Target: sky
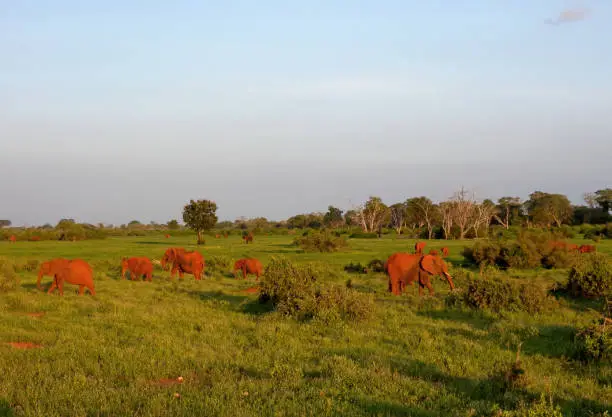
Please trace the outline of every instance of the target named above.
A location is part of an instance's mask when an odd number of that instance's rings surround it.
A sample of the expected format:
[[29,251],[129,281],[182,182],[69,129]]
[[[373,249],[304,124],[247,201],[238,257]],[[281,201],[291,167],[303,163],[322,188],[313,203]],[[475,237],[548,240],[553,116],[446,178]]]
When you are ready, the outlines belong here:
[[390,204],[424,194],[436,201],[447,199],[462,185],[483,199],[511,195],[526,197],[535,190],[565,194],[579,204],[583,193],[612,186],[612,2],[605,0],[543,0],[539,1],[463,0],[312,0],[304,3],[279,0],[206,1],[116,0],[89,2],[78,0],[0,0],[0,217],[18,225],[35,225],[70,217],[82,222],[122,224],[132,220],[164,222],[181,218],[182,208],[191,199],[214,199],[220,219],[262,216],[276,221],[300,213],[325,210],[330,204],[347,210],[375,194]]

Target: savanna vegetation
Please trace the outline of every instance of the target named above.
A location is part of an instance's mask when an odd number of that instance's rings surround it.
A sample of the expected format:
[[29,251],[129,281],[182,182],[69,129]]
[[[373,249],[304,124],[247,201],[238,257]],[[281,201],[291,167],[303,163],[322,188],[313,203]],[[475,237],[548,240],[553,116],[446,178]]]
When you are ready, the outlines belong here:
[[[424,196],[388,206],[376,197],[346,213],[331,206],[326,213],[297,215],[282,223],[260,218],[217,223],[215,203],[207,200],[191,201],[184,210],[185,227],[175,220],[166,224],[86,225],[68,219],[40,228],[15,228],[7,220],[0,229],[5,241],[0,243],[0,416],[182,416],[205,415],[240,416],[269,415],[439,416],[609,416],[612,403],[612,314],[612,244],[610,240],[609,195],[603,190],[585,196],[586,206],[573,208],[561,195],[533,193],[526,203],[514,198],[478,202],[462,190],[447,202],[433,203]],[[432,277],[435,295],[419,297],[416,286],[408,285],[401,296],[390,295],[384,262],[394,252],[412,252],[417,239],[426,243],[425,251],[449,249],[444,259],[457,288],[453,291],[440,279]],[[42,262],[57,257],[85,259],[93,268],[97,295],[77,296],[77,286],[67,285],[63,297],[36,289],[37,272]],[[204,279],[196,281],[192,275],[172,279],[159,261],[169,246],[199,251],[206,261]],[[126,256],[148,257],[154,262],[153,281],[122,280],[121,260]],[[233,273],[236,259],[257,258],[265,265],[260,282]],[[251,245],[244,242],[247,235],[254,237]]]

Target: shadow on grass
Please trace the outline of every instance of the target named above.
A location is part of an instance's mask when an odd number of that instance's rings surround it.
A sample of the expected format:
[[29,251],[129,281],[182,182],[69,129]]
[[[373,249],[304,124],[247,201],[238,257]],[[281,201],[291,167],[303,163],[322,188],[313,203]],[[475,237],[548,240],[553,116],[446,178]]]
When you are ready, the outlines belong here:
[[140,241],[136,242],[133,242],[139,245],[158,245],[173,246],[167,241]]
[[361,398],[354,401],[368,415],[402,416],[419,417],[438,417],[440,414],[410,406],[388,401],[383,401],[365,398]]
[[530,338],[523,342],[522,349],[523,353],[527,355],[539,355],[552,358],[558,358],[571,356],[572,352],[573,341],[575,330],[573,327],[567,326],[552,325],[539,327],[539,336]]
[[13,412],[12,408],[7,400],[3,399],[0,399],[0,417],[14,417],[15,415]]
[[474,327],[485,331],[491,324],[497,320],[496,318],[488,315],[485,312],[468,310],[448,309],[443,310],[426,310],[417,312],[417,315],[430,318],[436,320],[444,320],[461,322],[469,324]]
[[184,293],[194,298],[197,298],[203,301],[215,300],[220,301],[224,301],[230,304],[234,310],[245,314],[254,315],[259,315],[271,312],[274,308],[268,303],[261,304],[257,299],[253,300],[248,294],[242,295],[227,294],[222,291],[205,291],[181,290],[180,292]]

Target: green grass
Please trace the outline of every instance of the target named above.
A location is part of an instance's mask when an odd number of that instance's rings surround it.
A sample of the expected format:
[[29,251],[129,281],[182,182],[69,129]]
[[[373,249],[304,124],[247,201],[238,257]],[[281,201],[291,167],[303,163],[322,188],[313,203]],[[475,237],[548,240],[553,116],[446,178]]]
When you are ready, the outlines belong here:
[[[449,288],[439,278],[434,281],[436,297],[417,298],[417,287],[409,287],[408,295],[396,298],[386,293],[387,285],[384,274],[347,275],[340,271],[350,261],[365,264],[375,258],[384,259],[395,251],[411,251],[415,241],[397,239],[349,240],[349,250],[331,254],[302,253],[287,236],[256,236],[254,245],[245,245],[237,235],[226,239],[207,238],[207,245],[198,248],[205,258],[215,254],[232,257],[255,256],[266,264],[272,256],[283,255],[297,262],[322,261],[338,272],[338,283],[350,278],[357,290],[375,293],[377,308],[375,316],[366,323],[301,323],[278,315],[256,302],[256,295],[243,292],[254,285],[253,279],[238,281],[218,271],[198,283],[188,274],[183,281],[169,281],[169,272],[155,270],[152,283],[120,281],[119,264],[121,257],[143,255],[159,260],[167,246],[195,247],[193,238],[148,237],[76,242],[35,242],[0,243],[0,257],[44,260],[59,256],[89,260],[96,270],[96,296],[77,297],[75,286],[66,285],[64,298],[36,290],[36,272],[21,272],[21,289],[0,295],[0,416],[194,416],[198,415],[243,416],[343,415],[358,416],[494,416],[499,409],[512,410],[547,393],[561,407],[565,416],[590,416],[612,407],[612,368],[610,364],[586,365],[570,361],[573,329],[598,317],[598,303],[561,299],[557,310],[546,314],[492,313],[445,308],[443,299]],[[494,376],[508,369],[516,357],[515,345],[523,340],[521,360],[526,373],[525,385],[505,392]],[[564,271],[513,271],[526,279],[538,279],[549,283],[564,279]],[[427,250],[448,245],[455,269],[464,261],[460,251],[466,242],[428,242]],[[42,345],[40,349],[16,350],[6,342],[29,342]],[[162,385],[160,379],[184,377],[183,384]],[[612,253],[612,242],[600,242],[598,251]],[[44,311],[45,315],[37,318],[25,314]]]

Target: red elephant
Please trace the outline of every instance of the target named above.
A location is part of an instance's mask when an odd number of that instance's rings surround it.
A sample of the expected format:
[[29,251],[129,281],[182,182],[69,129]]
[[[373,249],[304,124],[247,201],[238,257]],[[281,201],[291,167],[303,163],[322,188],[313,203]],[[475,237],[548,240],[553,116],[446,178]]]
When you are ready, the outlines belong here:
[[244,240],[246,244],[251,243],[253,243],[253,239],[254,239],[252,234],[250,233],[248,234],[243,236],[243,240]]
[[135,280],[139,279],[144,276],[146,280],[150,282],[152,281],[153,265],[150,259],[146,257],[134,257],[130,258],[123,258],[121,263],[122,275],[122,279],[125,279],[126,271],[129,271],[131,280]]
[[40,237],[38,236],[33,236],[28,240],[33,241],[40,241]]
[[201,280],[204,272],[205,262],[203,257],[200,253],[193,251],[188,252],[183,248],[168,248],[161,260],[162,267],[165,271],[167,263],[172,263],[171,277],[173,278],[178,270],[179,276],[182,280],[184,273],[192,274],[196,280]]
[[234,267],[234,276],[238,270],[242,270],[243,279],[247,279],[247,274],[251,274],[256,275],[257,281],[262,274],[263,269],[262,265],[260,261],[254,258],[243,258],[245,259],[240,259],[235,262]]
[[567,246],[567,250],[571,252],[578,252],[579,250],[579,246],[576,244],[570,244]]
[[171,237],[169,234],[165,234],[164,238],[165,237],[167,239]]
[[431,249],[429,252],[429,255],[438,256],[439,256],[439,252],[435,249]]
[[93,271],[90,265],[86,262],[80,259],[70,260],[62,258],[58,258],[42,263],[39,270],[37,281],[37,287],[42,290],[40,283],[43,276],[54,276],[54,280],[48,291],[50,295],[56,288],[59,289],[60,295],[63,295],[63,286],[64,282],[79,286],[79,295],[83,295],[87,288],[92,295],[96,296],[93,279]]
[[17,240],[17,239],[15,235],[11,235],[9,238],[9,242],[11,243],[15,243]]
[[444,257],[448,257],[449,255],[449,249],[447,247],[443,247],[442,250],[442,256]]
[[424,242],[416,242],[415,245],[415,254],[422,254],[426,245],[426,243]]
[[215,237],[216,239],[220,239],[221,237],[221,235],[220,234],[216,234]]
[[581,245],[578,250],[579,250],[580,253],[587,253],[596,252],[596,247],[593,245]]
[[396,295],[400,295],[405,288],[406,284],[412,285],[415,280],[419,285],[419,296],[422,296],[423,288],[427,287],[432,296],[434,291],[430,281],[430,277],[436,275],[444,275],[452,291],[455,287],[445,262],[439,256],[403,253],[395,253],[389,257],[385,265],[385,271],[389,279],[389,291]]

